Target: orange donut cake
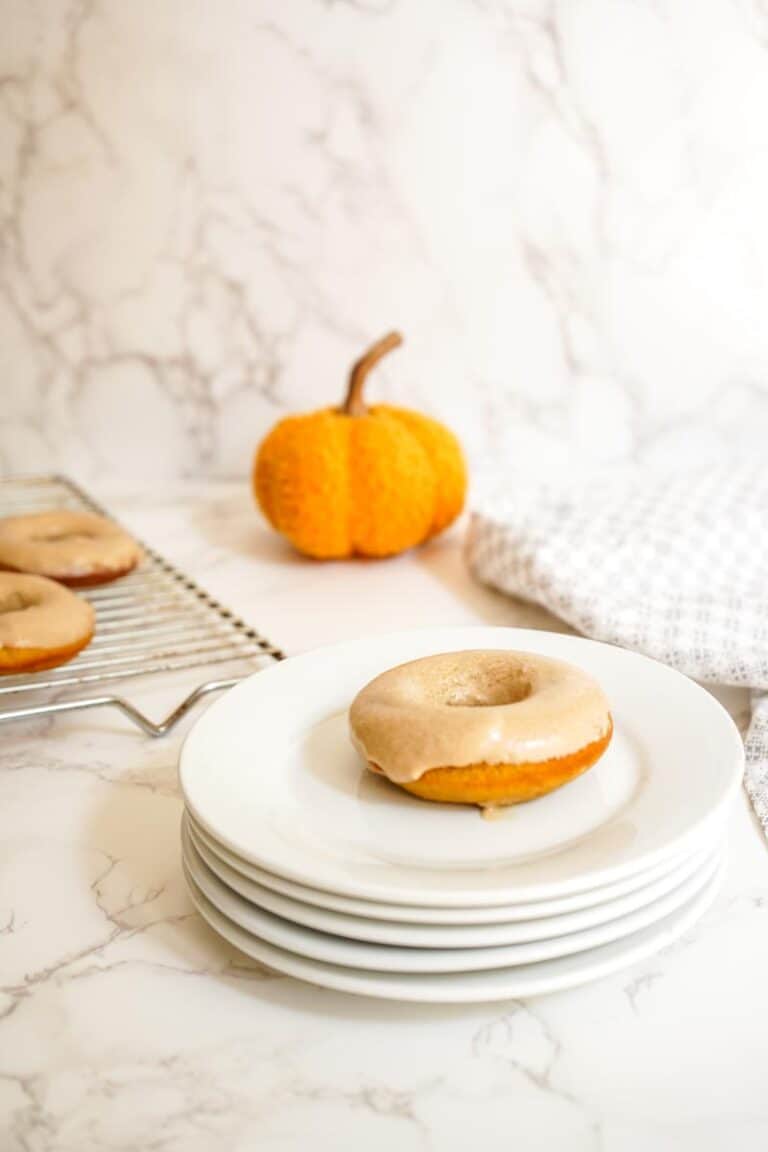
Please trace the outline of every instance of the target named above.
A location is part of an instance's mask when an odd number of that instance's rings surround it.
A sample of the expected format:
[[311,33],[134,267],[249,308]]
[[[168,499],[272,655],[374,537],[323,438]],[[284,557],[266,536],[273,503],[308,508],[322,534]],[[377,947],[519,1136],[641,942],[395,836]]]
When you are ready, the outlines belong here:
[[90,604],[60,584],[40,576],[0,572],[0,674],[6,674],[38,671],[54,667],[69,660],[90,642],[94,629],[94,611]]
[[134,568],[141,556],[139,545],[116,524],[101,516],[67,509],[59,509],[28,515],[9,517],[0,520],[0,569],[23,572],[47,577],[72,586],[91,586],[108,582],[126,574]]
[[434,801],[492,806],[510,805],[533,799],[570,781],[596,763],[610,743],[613,727],[607,700],[596,681],[573,665],[531,653],[495,649],[441,654],[405,663],[376,677],[358,693],[349,711],[352,742],[371,768],[413,794]]

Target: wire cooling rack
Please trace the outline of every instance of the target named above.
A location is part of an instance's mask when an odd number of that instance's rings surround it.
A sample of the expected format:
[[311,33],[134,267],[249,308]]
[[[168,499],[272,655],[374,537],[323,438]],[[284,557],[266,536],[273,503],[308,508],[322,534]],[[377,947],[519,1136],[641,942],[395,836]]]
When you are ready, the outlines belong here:
[[[112,583],[77,592],[91,602],[97,615],[94,639],[75,659],[48,671],[0,677],[0,722],[99,707],[115,707],[147,734],[154,737],[166,735],[199,700],[209,693],[232,686],[266,660],[284,659],[282,652],[140,540],[144,555],[134,572]],[[136,677],[235,663],[240,669],[237,675],[207,680],[195,687],[161,723],[154,723],[134,704],[120,696],[104,693],[113,683]],[[19,515],[57,508],[70,508],[113,517],[69,478],[54,475],[41,477],[0,479],[0,516]]]

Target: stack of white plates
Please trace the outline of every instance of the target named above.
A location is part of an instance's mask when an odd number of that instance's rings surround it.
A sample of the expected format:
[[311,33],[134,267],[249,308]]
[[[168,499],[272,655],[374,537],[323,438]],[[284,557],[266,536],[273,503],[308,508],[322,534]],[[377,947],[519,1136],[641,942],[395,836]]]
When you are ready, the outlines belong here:
[[[196,907],[215,930],[247,954],[281,972],[333,989],[403,1000],[457,1002],[528,996],[571,986],[617,971],[659,950],[691,927],[714,898],[722,876],[727,808],[743,773],[742,743],[728,714],[708,692],[670,668],[628,651],[574,637],[504,628],[455,628],[386,635],[315,651],[258,673],[214,704],[189,734],[181,754],[181,781],[186,808],[182,833],[185,872]],[[609,750],[590,772],[544,798],[484,818],[476,808],[422,802],[366,770],[348,741],[347,707],[358,690],[377,673],[404,661],[432,653],[475,648],[520,649],[575,662],[599,680],[610,700],[616,731]]]

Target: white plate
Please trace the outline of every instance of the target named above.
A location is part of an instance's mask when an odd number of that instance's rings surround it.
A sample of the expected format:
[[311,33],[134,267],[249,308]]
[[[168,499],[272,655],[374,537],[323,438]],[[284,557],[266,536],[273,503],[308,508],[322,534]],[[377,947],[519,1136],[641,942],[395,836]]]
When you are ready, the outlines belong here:
[[721,860],[720,852],[708,859],[700,870],[672,891],[649,906],[602,925],[550,939],[496,947],[450,949],[399,947],[362,942],[320,932],[291,922],[255,906],[224,885],[196,854],[188,840],[183,851],[185,870],[209,901],[230,919],[258,938],[308,958],[347,967],[397,973],[447,973],[483,970],[535,963],[588,950],[615,941],[651,925],[685,904],[712,878]]
[[702,869],[708,857],[720,852],[719,843],[691,856],[660,879],[620,898],[571,913],[506,924],[474,925],[417,925],[396,920],[381,920],[340,913],[294,900],[255,883],[217,857],[196,834],[185,816],[182,833],[186,859],[194,877],[198,859],[229,888],[252,904],[284,919],[311,929],[349,939],[399,947],[448,949],[485,948],[543,940],[601,925],[647,906],[678,887],[682,882]]
[[[381,636],[311,652],[256,673],[210,707],[189,734],[182,749],[180,775],[185,801],[195,817],[224,847],[265,869],[298,882],[365,899],[445,907],[504,904],[562,896],[612,882],[705,842],[738,785],[743,769],[743,746],[730,716],[708,692],[672,669],[630,651],[580,638],[527,630],[482,627],[428,630]],[[610,700],[616,730],[610,748],[592,770],[550,795],[505,810],[499,820],[483,821],[476,808],[426,803],[364,769],[347,737],[347,707],[359,688],[379,672],[400,662],[431,653],[472,648],[521,649],[570,660],[600,680]]]
[[[553,899],[487,907],[430,907],[414,904],[397,904],[350,897],[303,885],[263,870],[236,855],[213,839],[194,819],[187,809],[185,819],[198,846],[202,843],[209,853],[244,877],[259,886],[304,904],[366,919],[392,920],[419,925],[462,926],[504,924],[550,917],[596,907],[606,902],[632,893],[664,877],[691,857],[690,851],[666,858],[652,867],[600,887]],[[724,837],[724,828],[718,824],[699,853],[706,851],[706,846]]]
[[543,962],[505,969],[444,974],[398,974],[356,969],[315,961],[270,944],[246,931],[218,910],[204,895],[191,878],[187,877],[193,901],[202,916],[218,934],[249,956],[277,971],[329,989],[393,1000],[440,1003],[466,1003],[530,997],[574,987],[619,971],[660,951],[693,927],[714,900],[722,881],[724,869],[720,869],[709,883],[688,903],[655,924],[624,939],[582,953]]

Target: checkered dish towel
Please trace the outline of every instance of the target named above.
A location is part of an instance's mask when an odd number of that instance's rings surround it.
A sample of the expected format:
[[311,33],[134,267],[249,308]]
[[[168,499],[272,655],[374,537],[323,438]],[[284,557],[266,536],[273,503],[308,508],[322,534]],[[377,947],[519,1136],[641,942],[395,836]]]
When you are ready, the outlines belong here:
[[472,515],[467,542],[469,568],[480,581],[542,605],[588,636],[643,652],[699,680],[752,688],[752,718],[746,738],[746,787],[758,818],[768,835],[768,463],[754,461],[649,479],[628,475],[569,488],[527,487],[511,480],[503,492],[484,500]]

